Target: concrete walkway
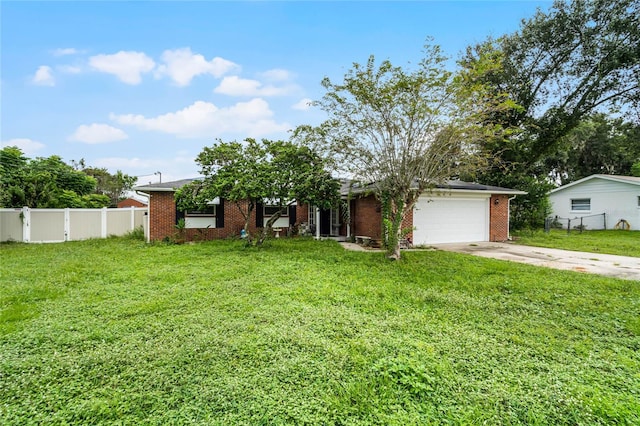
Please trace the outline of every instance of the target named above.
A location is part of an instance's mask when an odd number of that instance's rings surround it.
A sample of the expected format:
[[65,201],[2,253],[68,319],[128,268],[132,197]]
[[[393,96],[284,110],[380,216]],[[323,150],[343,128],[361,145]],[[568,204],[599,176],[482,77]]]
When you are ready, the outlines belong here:
[[[640,281],[640,258],[623,256],[572,251],[519,245],[511,243],[479,242],[477,243],[460,243],[436,244],[431,246],[436,249],[468,254],[484,257],[510,261],[551,268],[596,274],[623,279]],[[341,243],[345,249],[360,251],[373,251],[352,243]]]
[[631,280],[640,280],[640,258],[605,254],[572,251],[528,246],[509,243],[481,242],[477,243],[458,243],[433,245],[436,249],[470,254],[483,257],[505,260],[564,270],[569,270]]

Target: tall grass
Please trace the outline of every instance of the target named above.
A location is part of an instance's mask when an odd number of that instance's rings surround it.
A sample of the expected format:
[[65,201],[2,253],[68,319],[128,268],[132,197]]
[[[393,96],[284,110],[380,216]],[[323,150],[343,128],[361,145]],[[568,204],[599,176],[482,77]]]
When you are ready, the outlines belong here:
[[294,424],[640,424],[640,283],[603,278],[441,252],[410,252],[399,262],[387,262],[380,253],[348,253],[335,243],[306,240],[277,240],[262,249],[245,248],[241,242],[221,241],[190,245],[149,245],[123,238],[49,245],[0,245],[0,424]]

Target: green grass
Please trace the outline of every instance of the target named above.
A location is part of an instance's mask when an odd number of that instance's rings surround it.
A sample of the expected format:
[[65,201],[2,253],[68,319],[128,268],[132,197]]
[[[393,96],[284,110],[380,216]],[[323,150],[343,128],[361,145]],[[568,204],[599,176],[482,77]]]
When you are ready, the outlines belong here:
[[606,230],[592,230],[581,232],[573,230],[568,234],[566,230],[552,230],[549,234],[542,231],[526,231],[514,233],[516,237],[516,243],[526,245],[588,252],[640,257],[640,231]]
[[263,249],[245,249],[240,242],[221,241],[190,245],[149,245],[130,239],[112,239],[45,245],[0,245],[0,424],[402,424],[640,424],[640,283],[498,261],[439,251],[405,253],[402,262],[385,261],[382,254],[346,252],[337,243],[279,239]]

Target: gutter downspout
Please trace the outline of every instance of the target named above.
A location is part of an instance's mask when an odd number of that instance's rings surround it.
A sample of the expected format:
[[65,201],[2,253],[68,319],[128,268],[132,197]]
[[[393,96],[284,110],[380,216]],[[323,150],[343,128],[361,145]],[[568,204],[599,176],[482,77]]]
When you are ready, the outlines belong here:
[[513,197],[509,198],[508,199],[508,206],[507,225],[507,240],[510,241],[511,241],[510,230],[510,202],[516,198],[518,196],[514,195]]

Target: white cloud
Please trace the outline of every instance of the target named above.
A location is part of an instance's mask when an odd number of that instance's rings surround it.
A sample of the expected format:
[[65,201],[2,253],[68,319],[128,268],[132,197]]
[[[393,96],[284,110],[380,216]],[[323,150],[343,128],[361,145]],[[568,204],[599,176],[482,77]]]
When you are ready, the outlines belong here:
[[44,86],[55,86],[55,79],[52,74],[52,68],[44,65],[39,67],[34,76],[32,80],[33,84]]
[[54,50],[53,49],[52,53],[54,56],[58,56],[75,55],[81,53],[80,51],[74,48],[59,48]]
[[263,85],[259,80],[244,79],[237,76],[230,76],[224,78],[218,86],[213,90],[216,93],[233,96],[249,96],[253,97],[258,96],[279,96],[288,95],[294,92],[298,89],[296,85],[287,85],[279,87],[271,85]]
[[132,114],[122,115],[111,114],[109,118],[122,125],[131,125],[147,131],[157,131],[175,135],[182,138],[212,137],[226,133],[241,133],[248,136],[256,137],[276,132],[287,131],[291,126],[287,123],[278,123],[273,120],[273,114],[267,102],[258,97],[247,102],[240,102],[230,107],[219,108],[214,104],[202,101],[198,101],[179,111],[169,113],[152,118]]
[[312,100],[308,98],[304,98],[302,99],[292,106],[293,109],[298,110],[305,111],[310,109],[312,105]]
[[21,149],[25,154],[29,155],[33,154],[41,149],[46,146],[42,143],[26,138],[17,138],[4,141],[0,144],[3,147],[15,146]]
[[145,54],[141,52],[129,51],[119,51],[118,53],[109,55],[101,54],[89,58],[89,65],[94,69],[103,72],[115,75],[122,81],[128,84],[135,85],[141,83],[141,74],[149,72],[153,70],[155,66],[155,62]]
[[286,81],[292,79],[293,75],[289,71],[282,69],[273,69],[259,74],[264,79],[270,81]]
[[156,73],[156,77],[168,76],[179,86],[187,86],[195,76],[203,74],[209,74],[217,78],[233,70],[239,70],[239,66],[232,62],[219,57],[215,57],[208,62],[202,54],[193,54],[189,47],[175,50],[167,50],[163,52],[162,57],[164,64],[159,66]]
[[82,72],[82,68],[80,66],[66,65],[61,65],[56,67],[56,69],[62,72],[70,74],[78,74]]
[[69,140],[82,142],[89,144],[96,144],[119,141],[128,138],[128,135],[120,129],[104,124],[93,123],[89,125],[82,125],[77,128],[73,135],[69,136]]

